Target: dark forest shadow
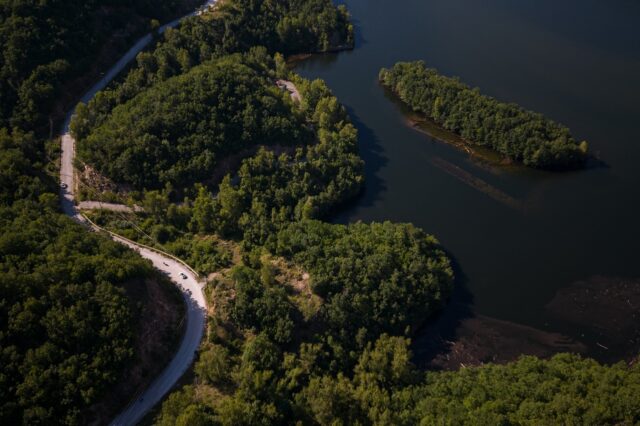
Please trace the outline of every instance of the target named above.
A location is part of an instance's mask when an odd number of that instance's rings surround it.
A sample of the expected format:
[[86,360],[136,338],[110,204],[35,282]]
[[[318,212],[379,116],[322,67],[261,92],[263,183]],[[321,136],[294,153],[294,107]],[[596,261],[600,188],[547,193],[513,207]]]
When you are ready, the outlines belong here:
[[384,150],[378,138],[374,132],[360,120],[352,107],[345,106],[352,122],[358,131],[358,144],[359,154],[365,163],[364,167],[365,179],[364,188],[360,195],[347,202],[338,209],[331,222],[336,223],[344,223],[348,222],[355,207],[369,207],[375,204],[380,198],[380,194],[387,189],[385,182],[379,175],[380,170],[388,163],[388,158],[384,155]]
[[450,350],[450,343],[456,339],[457,331],[464,320],[474,316],[472,307],[474,300],[472,294],[467,287],[468,279],[457,260],[451,253],[447,251],[447,255],[451,260],[455,278],[451,295],[439,313],[427,321],[416,333],[413,339],[412,350],[414,355],[413,360],[417,367],[424,369],[428,368],[432,360],[439,355],[446,355]]

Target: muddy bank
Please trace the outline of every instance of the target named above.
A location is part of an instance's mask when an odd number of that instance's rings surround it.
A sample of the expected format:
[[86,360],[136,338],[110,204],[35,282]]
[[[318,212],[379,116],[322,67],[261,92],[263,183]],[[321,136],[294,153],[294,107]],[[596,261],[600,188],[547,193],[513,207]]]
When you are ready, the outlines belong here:
[[458,294],[435,321],[422,329],[413,340],[414,362],[421,368],[432,370],[451,370],[488,363],[504,363],[516,360],[522,355],[533,355],[544,359],[561,352],[579,353],[604,363],[627,362],[637,362],[640,354],[640,280],[595,276],[560,289],[546,306],[545,315],[554,326],[554,330],[550,331],[476,314],[472,310],[472,297],[463,290]]
[[640,279],[630,279],[610,277],[595,276],[583,281],[576,282],[558,291],[553,299],[546,306],[550,316],[583,330],[585,338],[589,345],[589,355],[603,362],[616,362],[622,360],[628,361],[637,357],[640,352]]
[[442,330],[437,326],[429,327],[415,339],[413,349],[417,363],[422,368],[433,370],[451,370],[490,363],[504,363],[516,360],[522,355],[533,355],[543,358],[549,357],[559,352],[585,353],[587,349],[585,345],[559,333],[549,332],[515,323],[479,315],[460,320],[452,336]]

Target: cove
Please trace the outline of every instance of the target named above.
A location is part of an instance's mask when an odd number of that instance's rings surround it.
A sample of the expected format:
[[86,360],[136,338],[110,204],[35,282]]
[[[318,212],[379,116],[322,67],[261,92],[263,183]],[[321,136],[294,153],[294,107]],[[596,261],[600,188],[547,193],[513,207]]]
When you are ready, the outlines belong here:
[[[610,2],[566,0],[562,2],[490,0],[481,3],[470,0],[346,0],[357,30],[356,50],[312,57],[297,64],[296,71],[307,78],[322,78],[346,106],[360,133],[360,152],[366,163],[366,192],[335,219],[340,222],[393,220],[412,223],[435,235],[456,260],[459,292],[444,314],[462,304],[477,317],[517,324],[516,334],[530,328],[561,334],[586,347],[585,353],[603,361],[614,361],[638,350],[637,337],[623,326],[603,326],[600,319],[624,308],[630,322],[640,309],[634,302],[640,287],[640,139],[636,124],[640,114],[640,31],[640,3],[622,0]],[[487,167],[459,150],[409,127],[406,112],[377,82],[378,71],[399,61],[423,60],[446,75],[457,76],[491,96],[537,111],[569,127],[578,140],[589,140],[590,149],[605,165],[575,172],[555,173],[512,167]],[[568,316],[561,313],[574,309],[578,298],[587,314]],[[607,289],[626,288],[612,299]],[[574,346],[559,346],[557,350],[573,350]],[[570,288],[582,296],[567,296]]]

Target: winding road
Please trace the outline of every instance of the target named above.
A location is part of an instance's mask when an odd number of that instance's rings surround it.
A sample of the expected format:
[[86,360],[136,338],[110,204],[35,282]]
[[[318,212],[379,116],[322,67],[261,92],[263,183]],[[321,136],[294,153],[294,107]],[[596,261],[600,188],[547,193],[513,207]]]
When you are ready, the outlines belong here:
[[[156,268],[169,276],[182,292],[187,306],[187,325],[178,350],[170,363],[143,393],[137,396],[133,402],[112,421],[111,425],[133,425],[140,421],[171,389],[192,363],[202,338],[206,321],[206,300],[203,293],[203,288],[196,275],[189,267],[168,255],[140,245],[123,237],[110,233],[113,239],[139,252],[141,256],[151,261]],[[60,178],[61,186],[60,193],[63,212],[77,222],[95,230],[100,230],[80,213],[75,204],[75,176],[74,172],[75,142],[69,131],[69,125],[75,109],[68,113],[65,121],[61,138],[62,152],[61,157]],[[153,39],[150,33],[138,40],[134,45],[79,101],[86,103],[91,99],[122,71]],[[192,16],[215,4],[216,0],[208,0],[203,7],[186,16]],[[163,32],[168,28],[177,26],[182,17],[161,27],[159,31]]]

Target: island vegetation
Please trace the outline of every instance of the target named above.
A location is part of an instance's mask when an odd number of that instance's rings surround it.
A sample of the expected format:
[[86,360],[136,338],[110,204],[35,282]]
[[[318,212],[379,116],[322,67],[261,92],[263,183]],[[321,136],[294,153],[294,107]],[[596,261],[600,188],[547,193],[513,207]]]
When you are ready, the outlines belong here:
[[426,67],[423,61],[415,62],[399,62],[389,69],[381,69],[379,76],[381,83],[395,94],[415,112],[423,114],[430,120],[461,137],[470,143],[490,148],[508,158],[532,167],[546,169],[565,169],[579,167],[583,164],[586,158],[588,147],[585,141],[577,143],[567,128],[545,117],[541,114],[529,111],[515,104],[502,102],[480,93],[479,89],[469,87],[456,78],[452,78],[441,75],[435,69]]

